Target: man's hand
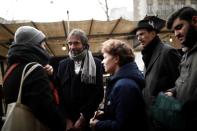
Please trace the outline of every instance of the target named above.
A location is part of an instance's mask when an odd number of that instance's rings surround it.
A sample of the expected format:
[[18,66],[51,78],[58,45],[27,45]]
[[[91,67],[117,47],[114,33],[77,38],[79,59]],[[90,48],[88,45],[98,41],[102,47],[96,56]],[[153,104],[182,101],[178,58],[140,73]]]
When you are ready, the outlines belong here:
[[93,120],[96,119],[101,118],[103,116],[104,112],[100,110],[98,110],[94,113]]
[[165,95],[169,96],[173,96],[173,93],[168,91],[169,92],[165,92]]
[[92,118],[91,120],[90,118],[90,124],[89,122],[91,130],[94,131],[95,129],[95,127],[96,123],[100,120],[96,119]]

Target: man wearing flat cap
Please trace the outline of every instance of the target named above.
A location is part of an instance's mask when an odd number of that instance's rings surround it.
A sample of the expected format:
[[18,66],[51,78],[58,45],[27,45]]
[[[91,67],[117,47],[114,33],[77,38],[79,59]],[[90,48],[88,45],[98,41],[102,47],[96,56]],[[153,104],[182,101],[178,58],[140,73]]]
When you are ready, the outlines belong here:
[[142,47],[142,57],[145,67],[144,66],[145,82],[145,87],[143,91],[144,98],[146,103],[148,112],[149,112],[149,108],[152,104],[155,98],[158,94],[159,92],[164,91],[172,87],[174,87],[175,83],[175,81],[179,75],[178,66],[180,62],[181,58],[181,57],[177,50],[166,43],[163,43],[159,37],[158,34],[160,31],[165,25],[165,21],[155,16],[146,16],[143,20],[139,21],[137,26],[133,31],[136,35],[137,39]]

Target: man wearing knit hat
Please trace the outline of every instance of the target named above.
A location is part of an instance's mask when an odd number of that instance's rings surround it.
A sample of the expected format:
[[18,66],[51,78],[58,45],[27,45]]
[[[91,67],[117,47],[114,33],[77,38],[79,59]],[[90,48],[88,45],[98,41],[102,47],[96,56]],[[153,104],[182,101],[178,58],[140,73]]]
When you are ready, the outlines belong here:
[[[4,81],[3,86],[3,92],[4,90],[6,104],[8,104],[16,101],[18,95],[20,84],[21,75],[25,66],[31,62],[35,62],[40,64],[43,66],[47,65],[49,61],[49,55],[44,47],[45,43],[45,35],[40,31],[32,27],[28,26],[21,26],[16,30],[13,43],[10,47],[8,54],[8,69],[12,69]],[[40,66],[39,66],[24,80],[21,100],[23,104],[29,107],[37,119],[38,119],[46,126],[52,131],[65,131],[65,124],[61,114],[57,107],[56,103],[55,98],[52,93],[50,82],[48,75],[46,71],[50,71],[49,67],[46,69]]]
[[87,131],[91,129],[89,129],[89,121],[93,116],[99,105],[102,100],[103,96],[103,80],[102,73],[103,75],[101,60],[94,58],[92,54],[89,49],[88,39],[84,31],[78,29],[74,29],[68,34],[67,41],[69,49],[69,58],[60,61],[58,70],[57,75],[60,85],[59,85],[61,96],[61,104],[62,110],[66,119],[67,125],[67,130]]
[[145,87],[143,91],[144,98],[146,103],[148,112],[149,112],[149,109],[153,102],[155,97],[157,96],[159,92],[164,91],[174,86],[175,82],[175,81],[179,75],[178,65],[179,65],[181,58],[177,50],[170,46],[170,44],[164,43],[162,42],[157,34],[160,32],[161,28],[165,26],[165,21],[155,16],[146,16],[143,20],[139,21],[137,26],[133,31],[136,35],[139,42],[143,49],[142,50],[142,57],[145,67],[144,73],[145,75]]

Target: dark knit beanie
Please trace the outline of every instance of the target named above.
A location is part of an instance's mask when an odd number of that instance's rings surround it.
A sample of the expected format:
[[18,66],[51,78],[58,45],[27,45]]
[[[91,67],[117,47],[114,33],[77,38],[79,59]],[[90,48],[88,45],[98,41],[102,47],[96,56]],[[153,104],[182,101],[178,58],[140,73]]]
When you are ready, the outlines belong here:
[[40,44],[46,37],[42,32],[38,30],[33,27],[29,26],[22,26],[18,28],[15,33],[14,40],[15,44],[25,44],[29,43],[34,44]]

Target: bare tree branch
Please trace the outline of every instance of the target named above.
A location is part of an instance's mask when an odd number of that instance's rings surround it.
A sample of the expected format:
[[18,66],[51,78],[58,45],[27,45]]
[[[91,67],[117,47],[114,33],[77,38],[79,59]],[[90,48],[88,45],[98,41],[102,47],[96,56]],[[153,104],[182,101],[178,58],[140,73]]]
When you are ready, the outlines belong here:
[[99,0],[98,1],[101,6],[101,7],[104,11],[106,15],[107,19],[108,22],[109,20],[109,13],[108,0],[105,0],[105,3],[104,4]]

